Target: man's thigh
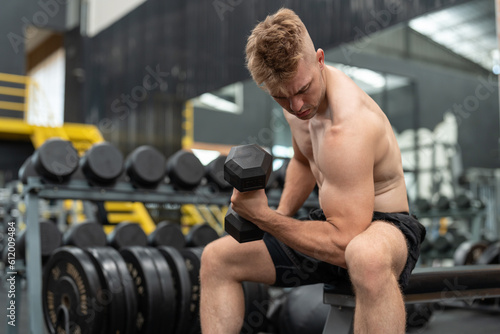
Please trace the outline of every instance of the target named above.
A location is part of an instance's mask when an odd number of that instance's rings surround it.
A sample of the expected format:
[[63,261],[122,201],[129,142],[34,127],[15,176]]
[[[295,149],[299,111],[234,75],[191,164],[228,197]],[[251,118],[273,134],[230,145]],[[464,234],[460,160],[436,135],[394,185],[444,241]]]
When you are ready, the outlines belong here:
[[240,281],[250,281],[259,282],[267,284],[273,284],[276,276],[273,262],[265,244],[262,240],[239,244],[233,237],[225,236],[213,242],[206,246],[203,256],[207,260],[203,262],[208,266],[212,266],[223,272],[222,274]]

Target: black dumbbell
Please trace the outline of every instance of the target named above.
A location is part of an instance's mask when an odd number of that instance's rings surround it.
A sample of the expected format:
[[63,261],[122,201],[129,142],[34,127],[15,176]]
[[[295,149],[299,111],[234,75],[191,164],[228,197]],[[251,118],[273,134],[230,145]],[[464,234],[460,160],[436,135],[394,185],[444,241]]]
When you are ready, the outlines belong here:
[[33,167],[37,174],[50,181],[61,183],[68,181],[73,173],[77,170],[79,161],[78,153],[70,141],[64,140],[57,138],[51,138],[44,142],[35,152],[32,156]]
[[81,248],[92,247],[102,247],[107,246],[106,235],[101,224],[99,224],[93,221],[84,221],[84,222],[72,224],[66,231],[63,236],[63,244],[69,246],[73,246]]
[[166,173],[170,180],[170,183],[173,184],[176,189],[191,190],[197,187],[201,182],[205,173],[205,168],[197,157],[193,153],[186,150],[179,150],[169,158],[166,164]]
[[450,202],[449,198],[443,195],[440,195],[435,203],[435,207],[440,211],[446,211],[450,209]]
[[209,224],[205,223],[204,224],[200,224],[192,227],[188,233],[186,237],[186,247],[203,247],[207,245],[211,242],[217,240],[219,237],[216,230],[212,228]]
[[[224,179],[239,191],[243,192],[261,189],[264,189],[271,173],[272,169],[272,156],[259,146],[254,144],[233,147],[230,151],[225,163],[224,170]],[[263,239],[263,231],[249,221],[242,218],[230,207],[225,217],[225,231],[240,243]]]
[[125,170],[130,179],[131,183],[138,188],[156,188],[164,179],[166,159],[164,155],[152,146],[144,145],[133,150],[127,157],[125,163]]
[[112,185],[119,178],[123,171],[124,158],[121,152],[113,145],[107,142],[104,142],[93,145],[80,160],[80,167],[87,180],[93,185],[104,186]]
[[183,249],[186,245],[186,240],[179,223],[172,222],[166,221],[161,221],[157,226],[155,230],[147,236],[148,244],[153,247],[164,246],[168,246],[173,247],[177,249]]
[[224,191],[229,190],[233,187],[224,179],[224,166],[227,156],[221,155],[215,159],[208,164],[205,168],[206,173],[205,176],[209,184],[212,184],[216,186],[218,190]]
[[431,206],[430,202],[426,199],[422,198],[417,198],[415,202],[415,205],[417,209],[420,213],[427,212],[431,210]]
[[21,180],[23,184],[27,184],[29,176],[30,177],[37,177],[38,175],[34,167],[32,160],[32,156],[29,156],[24,162],[20,168],[18,172],[18,176],[19,180]]
[[107,235],[107,239],[108,245],[114,248],[119,250],[126,247],[137,246],[145,247],[148,243],[147,236],[139,224],[132,222],[121,222],[115,227],[111,233]]

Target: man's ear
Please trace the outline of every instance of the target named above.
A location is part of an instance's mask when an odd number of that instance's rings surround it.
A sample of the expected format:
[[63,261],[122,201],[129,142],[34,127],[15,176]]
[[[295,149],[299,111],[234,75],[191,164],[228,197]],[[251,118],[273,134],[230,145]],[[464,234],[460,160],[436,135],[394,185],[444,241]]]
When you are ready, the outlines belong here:
[[324,51],[321,48],[317,50],[316,55],[317,62],[319,63],[320,69],[320,70],[324,70],[323,69],[325,65],[324,61],[325,61]]

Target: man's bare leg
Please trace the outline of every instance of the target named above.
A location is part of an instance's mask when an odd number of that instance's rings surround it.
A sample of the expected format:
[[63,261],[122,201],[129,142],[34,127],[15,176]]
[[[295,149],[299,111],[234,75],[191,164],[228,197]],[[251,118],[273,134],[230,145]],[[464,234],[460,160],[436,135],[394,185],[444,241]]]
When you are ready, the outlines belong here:
[[390,223],[382,222],[374,222],[367,230],[353,239],[346,249],[346,260],[349,272],[356,296],[356,305],[354,321],[354,333],[369,333],[398,334],[405,333],[405,327],[406,321],[404,301],[398,283],[398,278],[405,265],[407,257],[407,246],[405,238],[401,231]]
[[273,284],[275,280],[275,269],[271,258],[263,241],[257,241],[240,244],[230,236],[219,239],[208,245],[204,250],[202,257],[200,274],[201,288],[200,313],[202,330],[203,334],[234,334],[239,333],[243,325],[244,309],[244,298],[241,281],[250,281]]

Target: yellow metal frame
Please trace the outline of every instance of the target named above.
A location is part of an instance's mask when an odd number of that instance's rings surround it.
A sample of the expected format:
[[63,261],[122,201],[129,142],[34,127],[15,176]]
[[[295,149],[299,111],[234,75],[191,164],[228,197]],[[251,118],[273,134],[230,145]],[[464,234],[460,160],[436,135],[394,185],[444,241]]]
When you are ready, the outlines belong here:
[[0,83],[12,83],[16,84],[25,85],[21,88],[17,88],[4,86],[0,85],[0,95],[9,96],[20,97],[24,98],[24,102],[18,102],[2,101],[0,98],[0,109],[8,110],[13,111],[26,112],[27,108],[27,95],[28,87],[30,83],[30,78],[26,76],[16,75],[12,74],[0,73]]

